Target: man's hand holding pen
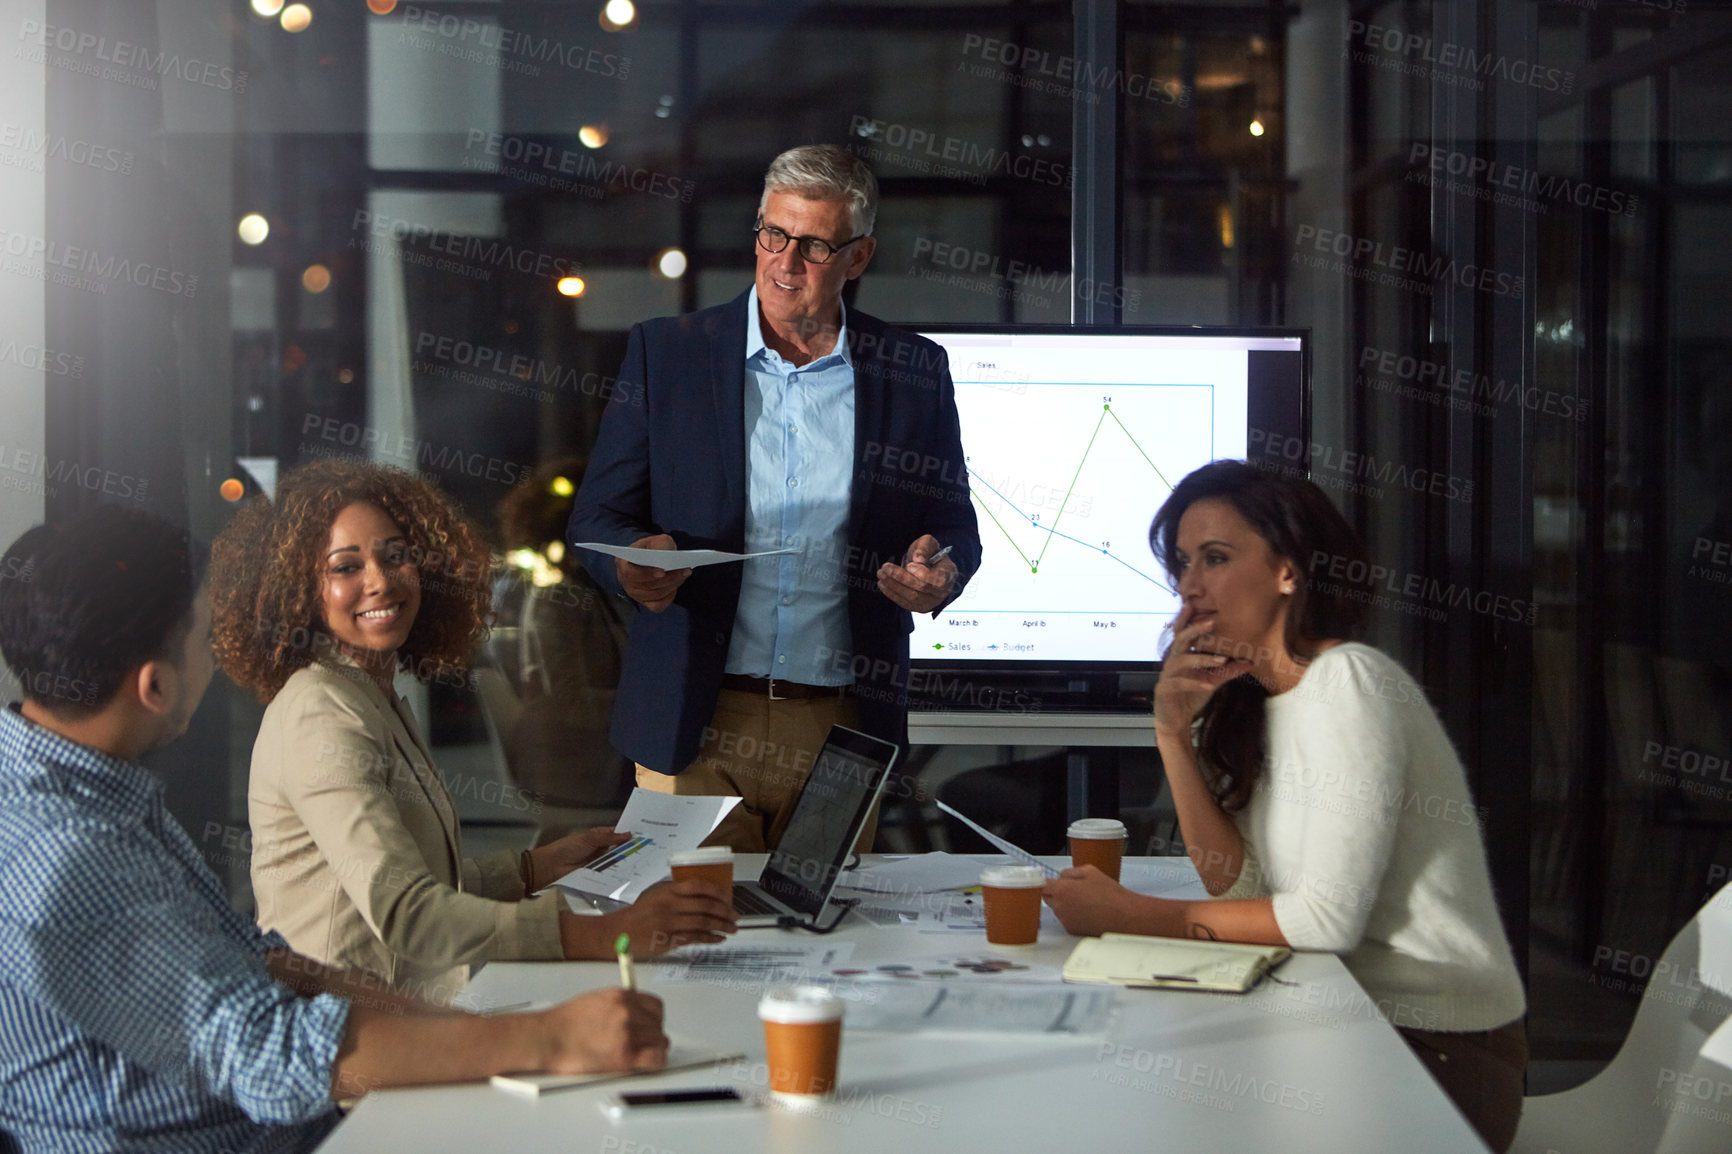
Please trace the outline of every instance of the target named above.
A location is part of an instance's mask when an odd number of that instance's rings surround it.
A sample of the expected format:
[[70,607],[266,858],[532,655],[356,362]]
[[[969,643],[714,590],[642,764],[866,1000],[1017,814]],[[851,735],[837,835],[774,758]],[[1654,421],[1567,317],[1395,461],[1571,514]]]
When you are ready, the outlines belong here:
[[909,547],[903,564],[884,563],[877,572],[878,587],[888,598],[901,607],[917,613],[931,612],[945,602],[959,577],[958,568],[948,557],[952,547],[941,548],[936,538],[928,533],[916,539]]

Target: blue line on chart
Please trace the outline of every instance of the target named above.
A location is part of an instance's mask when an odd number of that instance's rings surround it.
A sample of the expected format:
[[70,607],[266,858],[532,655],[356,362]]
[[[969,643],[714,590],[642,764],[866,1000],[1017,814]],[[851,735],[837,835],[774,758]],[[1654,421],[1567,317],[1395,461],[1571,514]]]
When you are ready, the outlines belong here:
[[1119,563],[1167,592],[1174,592],[1157,579],[1142,571],[1109,551],[1099,548],[1079,539],[1040,524],[1019,508],[1008,498],[989,483],[980,478],[978,474],[970,474],[970,480],[983,486],[1003,500],[1008,508],[1029,522],[1031,526],[1052,536],[1056,536],[1081,545],[1093,552],[1102,554]]

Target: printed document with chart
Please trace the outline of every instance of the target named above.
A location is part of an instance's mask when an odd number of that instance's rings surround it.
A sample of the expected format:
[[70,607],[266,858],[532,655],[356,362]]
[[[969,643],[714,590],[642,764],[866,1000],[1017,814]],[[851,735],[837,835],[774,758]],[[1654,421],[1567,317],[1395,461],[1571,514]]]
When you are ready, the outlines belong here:
[[632,835],[629,841],[609,849],[588,864],[563,876],[553,883],[556,887],[623,902],[635,901],[649,887],[670,877],[669,854],[697,848],[741,798],[723,796],[667,795],[636,788],[615,827],[617,831]]

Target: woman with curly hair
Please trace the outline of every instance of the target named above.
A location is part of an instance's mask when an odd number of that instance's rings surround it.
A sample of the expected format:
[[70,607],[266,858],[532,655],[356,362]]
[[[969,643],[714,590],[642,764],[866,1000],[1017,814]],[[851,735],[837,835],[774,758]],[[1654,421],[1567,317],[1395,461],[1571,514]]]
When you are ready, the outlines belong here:
[[528,896],[623,837],[605,829],[580,832],[533,850],[464,858],[455,809],[407,703],[392,688],[399,669],[424,679],[462,680],[470,653],[487,633],[490,554],[476,532],[433,484],[411,472],[358,461],[328,460],[301,467],[280,478],[274,503],[261,497],[242,510],[213,544],[214,649],[224,672],[267,702],[251,765],[249,812],[254,841],[251,869],[260,925],[280,931],[297,950],[324,963],[370,970],[399,990],[444,1002],[465,983],[470,965],[498,958],[607,958],[622,931],[646,954],[679,941],[715,941],[735,926],[731,905],[722,891],[696,882],[659,886],[626,910],[598,917],[574,917],[557,895]]

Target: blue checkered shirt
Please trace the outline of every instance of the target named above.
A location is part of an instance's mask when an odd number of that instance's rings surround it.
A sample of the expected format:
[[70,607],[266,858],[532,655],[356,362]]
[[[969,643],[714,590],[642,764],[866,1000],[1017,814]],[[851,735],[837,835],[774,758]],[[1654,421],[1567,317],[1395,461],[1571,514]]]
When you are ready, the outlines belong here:
[[263,956],[286,943],[237,914],[185,831],[164,807],[161,781],[144,768],[61,738],[7,707],[0,710],[0,1016],[0,1128],[26,1151],[256,1152],[311,1149],[337,1121],[329,1094],[334,1060],[347,1024],[348,1002],[328,994],[303,1000],[269,977]]

